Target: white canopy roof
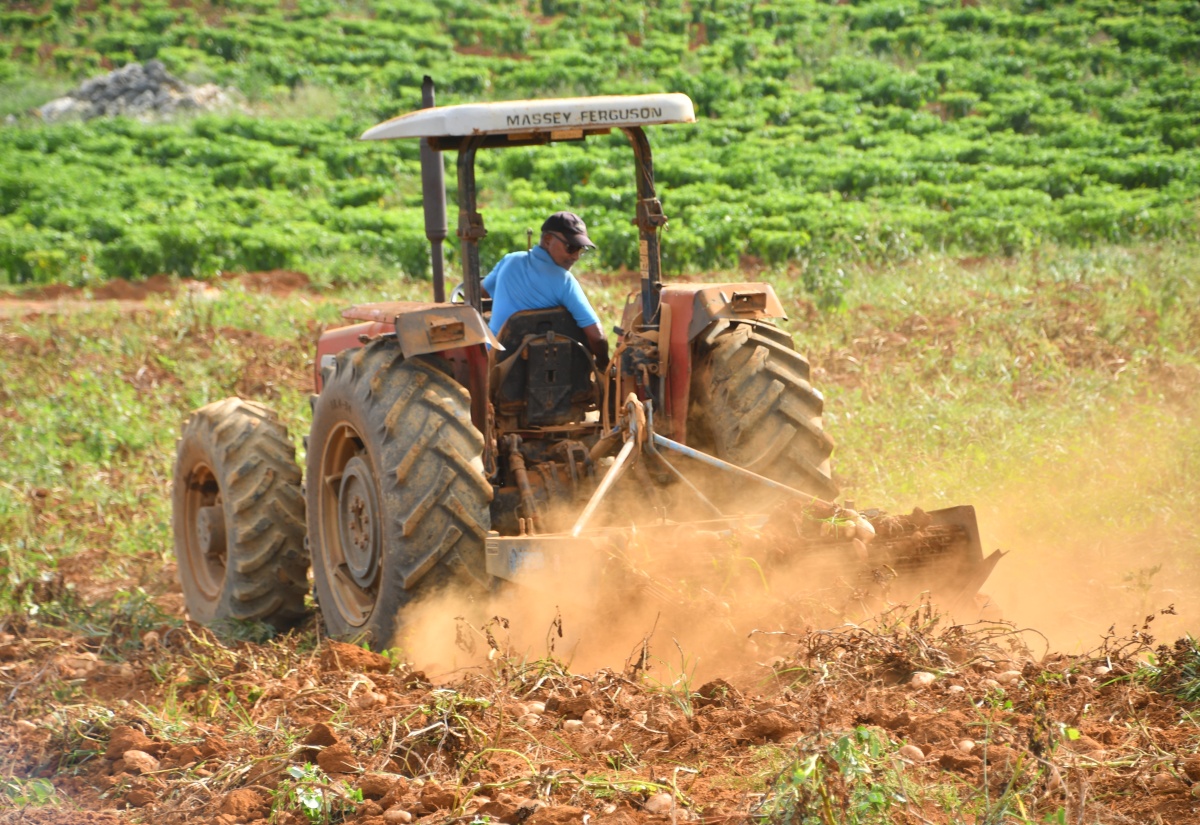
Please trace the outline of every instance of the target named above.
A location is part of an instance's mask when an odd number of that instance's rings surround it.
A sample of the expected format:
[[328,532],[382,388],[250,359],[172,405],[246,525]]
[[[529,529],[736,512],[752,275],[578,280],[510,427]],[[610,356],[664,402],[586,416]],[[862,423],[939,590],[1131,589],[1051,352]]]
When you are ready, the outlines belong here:
[[641,95],[607,96],[465,104],[419,110],[391,119],[369,129],[360,138],[364,140],[460,136],[475,134],[516,134],[601,131],[609,128],[695,122],[693,103],[687,95],[679,93]]

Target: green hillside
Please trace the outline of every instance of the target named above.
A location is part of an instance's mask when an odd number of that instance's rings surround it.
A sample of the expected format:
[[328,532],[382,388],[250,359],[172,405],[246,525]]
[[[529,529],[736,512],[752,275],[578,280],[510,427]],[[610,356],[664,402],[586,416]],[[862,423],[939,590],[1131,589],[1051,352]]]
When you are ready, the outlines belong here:
[[[417,106],[422,75],[438,80],[439,103],[562,95],[683,91],[697,103],[698,125],[653,130],[661,195],[671,221],[663,243],[667,273],[736,267],[745,255],[802,274],[809,289],[837,301],[836,260],[901,260],[926,250],[1010,254],[1049,243],[1077,246],[1194,234],[1200,190],[1200,6],[1193,2],[888,0],[842,4],[801,0],[661,0],[640,6],[594,0],[334,0],[98,3],[56,0],[15,4],[0,12],[0,117],[11,115],[0,129],[0,283],[84,281],[167,272],[205,278],[220,270],[298,268],[324,281],[356,282],[395,272],[421,277],[427,269],[415,143],[363,144],[354,140],[366,126]],[[595,268],[636,267],[631,156],[621,135],[586,144],[485,154],[479,176],[490,235],[482,246],[485,265],[524,242],[524,230],[554,208],[584,213],[601,247]],[[154,58],[190,83],[214,82],[244,94],[246,114],[196,116],[159,124],[116,119],[47,126],[26,112],[109,68]]]

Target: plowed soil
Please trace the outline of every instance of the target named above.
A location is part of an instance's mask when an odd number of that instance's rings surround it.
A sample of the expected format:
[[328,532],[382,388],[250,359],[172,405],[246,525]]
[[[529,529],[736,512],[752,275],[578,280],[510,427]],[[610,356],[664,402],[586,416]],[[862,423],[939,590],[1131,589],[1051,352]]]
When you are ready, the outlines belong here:
[[[1146,667],[1152,623],[1081,656],[1034,655],[1011,627],[1002,623],[949,624],[927,608],[893,608],[870,622],[824,630],[802,625],[750,637],[743,656],[725,657],[721,676],[705,676],[647,641],[622,664],[581,674],[550,654],[536,661],[514,652],[500,617],[475,626],[460,618],[457,638],[445,637],[443,656],[460,664],[454,672],[430,674],[356,646],[321,638],[315,622],[289,635],[255,643],[175,621],[146,626],[146,611],[110,616],[106,625],[52,620],[64,606],[88,615],[76,600],[104,604],[83,564],[26,595],[48,606],[46,618],[9,617],[0,634],[0,687],[6,700],[0,738],[10,776],[48,779],[57,788],[56,807],[18,807],[0,815],[2,823],[146,822],[289,823],[503,822],[507,823],[827,821],[819,818],[824,797],[842,812],[829,822],[1037,822],[1062,810],[1070,822],[1191,823],[1200,815],[1196,706],[1179,695],[1194,684],[1197,649],[1187,642],[1157,650],[1156,669]],[[877,819],[846,819],[871,787],[889,795]],[[796,769],[810,759],[829,767],[821,782],[802,782]],[[855,747],[865,773],[846,772],[835,757]],[[159,560],[146,559],[142,580],[173,575]],[[169,610],[178,610],[178,595],[169,587],[160,600]]]
[[[1193,640],[1154,639],[1163,615],[1103,634],[1087,653],[1058,654],[1037,634],[996,620],[956,623],[927,605],[877,605],[850,623],[814,615],[809,606],[755,602],[738,616],[723,602],[690,601],[691,611],[673,615],[656,603],[635,605],[626,593],[558,592],[542,605],[520,594],[486,606],[443,602],[427,606],[430,628],[405,662],[324,637],[317,617],[284,636],[253,625],[206,628],[186,622],[173,564],[163,556],[120,557],[100,547],[61,561],[57,577],[23,584],[25,611],[0,620],[0,823],[360,823],[743,823],[1194,823],[1200,819],[1200,651]],[[67,312],[98,297],[137,302],[145,294],[27,295],[0,303],[0,314]],[[265,395],[282,372],[264,348],[262,370],[243,373],[245,395]],[[305,288],[291,272],[245,277],[246,289]],[[564,605],[602,602],[606,624],[581,628]],[[580,654],[571,641],[589,633],[607,641],[595,655]],[[772,592],[788,593],[803,573],[778,569]],[[743,548],[751,585],[764,559]],[[97,577],[97,571],[116,566],[124,577]],[[772,551],[790,551],[777,535]]]

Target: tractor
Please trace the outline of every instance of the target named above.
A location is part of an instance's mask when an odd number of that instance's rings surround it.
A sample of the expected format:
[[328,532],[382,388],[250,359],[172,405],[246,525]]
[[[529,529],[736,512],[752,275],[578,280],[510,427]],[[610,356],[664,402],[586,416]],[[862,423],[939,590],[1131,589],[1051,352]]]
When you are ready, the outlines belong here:
[[[869,516],[831,502],[838,493],[829,468],[833,441],[822,428],[823,397],[810,383],[810,366],[778,323],[786,314],[771,285],[760,283],[662,283],[659,233],[668,221],[656,192],[647,127],[695,122],[692,100],[681,93],[434,105],[432,81],[425,79],[422,108],[368,129],[362,139],[420,139],[427,238],[431,244],[433,302],[366,303],[343,311],[349,325],[323,332],[316,346],[312,411],[303,480],[289,434],[274,414],[260,403],[231,397],[196,410],[183,427],[174,468],[173,525],[179,574],[188,611],[194,620],[251,619],[288,627],[307,615],[306,598],[312,591],[329,634],[386,648],[402,625],[404,608],[419,595],[460,580],[488,590],[503,581],[552,584],[582,553],[605,552],[633,530],[678,532],[680,511],[707,533],[763,525],[763,500],[781,497],[820,521],[857,524],[856,558],[864,581],[883,568],[913,573],[923,588],[937,579],[953,600],[973,597],[999,556],[983,557],[972,507],[936,511],[865,551],[863,542],[876,533]],[[479,244],[487,234],[477,203],[475,157],[480,150],[583,140],[618,130],[633,146],[641,287],[625,303],[610,364],[600,366],[571,315],[561,308],[519,311],[493,336],[482,291]],[[441,243],[447,236],[443,153],[456,152],[458,220],[463,282],[447,299]],[[752,490],[759,512],[721,491]],[[835,529],[832,547],[851,547]],[[942,538],[928,541],[927,522]]]

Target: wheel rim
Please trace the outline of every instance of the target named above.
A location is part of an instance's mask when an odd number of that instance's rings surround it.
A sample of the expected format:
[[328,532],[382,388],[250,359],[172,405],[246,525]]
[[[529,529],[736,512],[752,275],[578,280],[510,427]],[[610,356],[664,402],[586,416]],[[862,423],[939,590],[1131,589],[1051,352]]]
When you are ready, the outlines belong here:
[[214,602],[219,599],[226,573],[228,554],[221,491],[214,472],[207,464],[197,463],[189,475],[185,505],[186,522],[184,530],[185,550],[183,561],[194,583],[206,601]]
[[355,627],[365,624],[372,614],[378,595],[378,583],[382,560],[382,536],[378,490],[374,472],[362,439],[350,424],[342,424],[333,430],[325,443],[321,464],[320,499],[320,563],[326,574],[335,608],[344,621]]
[[376,494],[374,479],[369,466],[361,456],[355,456],[347,463],[341,479],[338,500],[338,521],[341,547],[348,573],[355,584],[362,588],[370,588],[377,577],[381,552],[381,545],[378,498]]

